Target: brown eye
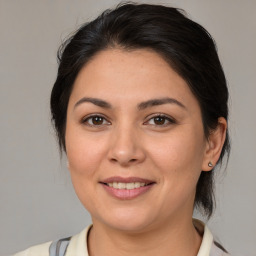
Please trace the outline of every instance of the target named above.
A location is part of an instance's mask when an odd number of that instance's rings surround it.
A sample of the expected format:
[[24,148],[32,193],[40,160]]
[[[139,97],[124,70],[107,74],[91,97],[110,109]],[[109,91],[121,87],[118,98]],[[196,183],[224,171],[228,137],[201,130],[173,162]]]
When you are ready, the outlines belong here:
[[158,117],[154,117],[154,123],[157,125],[161,125],[165,124],[166,118],[161,116],[156,116]]
[[82,123],[87,125],[90,126],[97,126],[106,125],[110,124],[105,118],[101,116],[95,115],[96,116],[91,116],[82,120]]
[[102,125],[104,120],[103,118],[99,116],[94,116],[96,117],[92,117],[91,120],[92,124],[95,125]]
[[146,123],[150,125],[157,126],[167,126],[175,123],[175,120],[168,116],[164,115],[157,115],[149,119]]

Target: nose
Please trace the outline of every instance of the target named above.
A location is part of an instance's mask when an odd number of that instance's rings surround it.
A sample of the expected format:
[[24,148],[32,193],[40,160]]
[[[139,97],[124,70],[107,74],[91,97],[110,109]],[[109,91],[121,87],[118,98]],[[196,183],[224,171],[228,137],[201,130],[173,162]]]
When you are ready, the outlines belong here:
[[143,146],[143,141],[141,135],[140,137],[137,131],[132,127],[129,128],[127,127],[124,128],[120,127],[116,129],[114,129],[110,139],[111,140],[110,145],[108,156],[109,160],[114,163],[117,163],[123,166],[128,166],[137,164],[142,162],[145,160],[146,156]]

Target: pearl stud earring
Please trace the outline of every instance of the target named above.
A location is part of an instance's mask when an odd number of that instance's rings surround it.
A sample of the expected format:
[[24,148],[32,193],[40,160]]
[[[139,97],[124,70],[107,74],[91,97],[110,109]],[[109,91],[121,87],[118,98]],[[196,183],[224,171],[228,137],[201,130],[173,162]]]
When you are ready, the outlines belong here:
[[208,163],[209,168],[210,167],[213,167],[213,165],[211,161]]

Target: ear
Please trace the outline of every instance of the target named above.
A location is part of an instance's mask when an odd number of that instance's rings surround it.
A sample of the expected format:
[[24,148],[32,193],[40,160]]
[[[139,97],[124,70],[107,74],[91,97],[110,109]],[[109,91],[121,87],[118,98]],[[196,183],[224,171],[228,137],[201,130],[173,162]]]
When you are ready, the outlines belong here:
[[[226,136],[227,126],[227,122],[225,118],[221,117],[218,120],[218,124],[216,128],[217,129],[211,130],[207,140],[204,157],[202,165],[202,170],[205,171],[209,171],[213,169],[217,162],[220,156]],[[211,165],[212,163],[212,166],[208,166]]]

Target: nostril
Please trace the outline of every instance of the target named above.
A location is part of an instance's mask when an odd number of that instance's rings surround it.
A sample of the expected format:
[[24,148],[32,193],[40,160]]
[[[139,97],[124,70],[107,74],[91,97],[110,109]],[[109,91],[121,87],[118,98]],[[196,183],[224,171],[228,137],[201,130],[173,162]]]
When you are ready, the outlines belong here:
[[113,163],[120,163],[121,165],[125,165],[129,166],[129,164],[135,163],[139,160],[135,158],[128,160],[119,159],[115,158],[111,158],[110,161]]

